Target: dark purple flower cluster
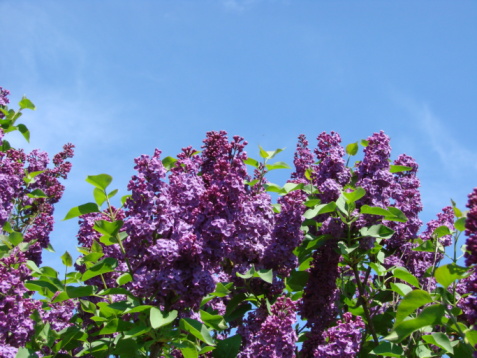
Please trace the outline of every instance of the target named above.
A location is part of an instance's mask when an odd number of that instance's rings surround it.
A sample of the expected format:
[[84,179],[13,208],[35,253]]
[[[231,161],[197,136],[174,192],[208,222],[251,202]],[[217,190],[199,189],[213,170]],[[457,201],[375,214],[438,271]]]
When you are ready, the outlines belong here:
[[306,210],[303,204],[306,199],[306,195],[303,191],[297,190],[291,192],[286,195],[279,198],[278,202],[281,206],[281,211],[276,216],[272,243],[268,247],[265,255],[264,264],[267,269],[272,269],[277,273],[283,277],[289,276],[291,270],[295,268],[298,262],[296,255],[293,254],[293,250],[301,244],[304,236],[303,232],[300,227],[303,220],[303,212]]
[[[466,282],[467,290],[470,294],[467,298],[467,306],[468,312],[467,317],[470,324],[473,324],[475,329],[477,329],[477,274],[474,272],[477,264],[477,188],[475,188],[470,195],[469,193],[469,198],[467,206],[470,209],[467,215],[466,226],[465,224],[466,229],[465,233],[468,237],[466,243],[466,252],[465,257],[467,266],[473,267],[473,273]],[[473,355],[477,357],[477,352]]]
[[365,326],[360,316],[354,317],[350,312],[343,314],[343,319],[339,321],[337,325],[328,329],[324,334],[324,343],[319,345],[315,350],[313,357],[316,358],[327,358],[331,357],[348,358],[354,358],[359,351],[362,337],[362,331]]
[[16,249],[10,255],[0,259],[0,353],[4,357],[15,357],[17,349],[25,344],[29,339],[33,332],[34,326],[34,322],[30,317],[34,310],[41,310],[41,302],[27,297],[28,292],[22,283],[30,277],[30,270],[24,265],[27,259],[25,254]]
[[263,263],[265,253],[273,239],[274,217],[270,196],[261,190],[252,192],[243,182],[249,180],[243,160],[247,157],[243,149],[246,143],[239,137],[234,137],[230,143],[224,131],[208,133],[200,156],[191,148],[185,148],[169,173],[163,165],[158,149],[151,158],[145,155],[135,160],[137,173],[131,180],[127,188],[132,192],[126,204],[125,229],[129,236],[123,243],[134,273],[133,292],[169,309],[197,308],[203,296],[214,290],[217,279],[232,278],[237,271],[244,272],[254,263],[259,268]]
[[271,306],[269,315],[267,315],[267,311],[264,307],[258,309],[246,318],[244,324],[239,327],[238,332],[242,337],[242,349],[238,356],[240,358],[268,358],[295,357],[295,345],[297,337],[292,325],[296,323],[296,303],[289,298],[285,297],[279,297],[275,303]]
[[304,357],[313,357],[312,353],[315,349],[317,345],[323,343],[323,333],[333,321],[337,313],[337,303],[339,291],[336,284],[336,281],[339,275],[339,270],[338,266],[340,255],[337,251],[336,241],[330,239],[327,243],[315,251],[309,272],[309,279],[303,293],[303,298],[299,306],[299,312],[302,318],[307,319],[306,325],[310,328],[307,339],[304,343],[302,352]]

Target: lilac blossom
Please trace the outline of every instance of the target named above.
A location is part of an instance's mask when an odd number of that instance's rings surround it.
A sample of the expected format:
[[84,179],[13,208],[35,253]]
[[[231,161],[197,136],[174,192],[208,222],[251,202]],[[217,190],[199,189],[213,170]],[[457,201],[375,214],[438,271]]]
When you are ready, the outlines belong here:
[[397,160],[394,161],[394,165],[410,167],[412,170],[394,173],[395,183],[395,190],[391,193],[391,197],[395,202],[393,206],[401,210],[407,218],[407,222],[385,222],[388,227],[392,228],[395,232],[391,239],[386,240],[386,247],[393,249],[402,249],[404,245],[408,245],[411,240],[416,238],[422,223],[418,216],[423,207],[419,190],[420,182],[417,176],[418,165],[412,157],[403,154],[399,156]]
[[[469,199],[467,205],[469,209],[465,226],[466,228],[465,233],[467,237],[466,245],[465,262],[467,266],[472,267],[473,273],[466,282],[466,287],[469,294],[466,300],[467,306],[467,319],[470,324],[474,325],[475,330],[477,327],[477,274],[475,273],[477,261],[477,188],[475,188],[469,195]],[[475,357],[477,357],[477,353],[473,353]]]
[[318,147],[314,150],[319,163],[313,166],[313,172],[312,174],[313,182],[318,188],[320,192],[319,197],[324,203],[337,200],[344,186],[349,182],[351,175],[350,171],[346,166],[343,157],[345,153],[344,148],[340,145],[341,141],[341,136],[337,133],[332,131],[328,134],[324,132],[317,137],[318,141]]
[[391,149],[389,142],[389,137],[382,131],[367,138],[368,144],[364,150],[364,158],[357,166],[358,181],[355,186],[364,188],[367,191],[365,197],[360,200],[360,204],[365,204],[373,206],[378,206],[384,208],[390,205],[390,199],[395,186],[393,174],[389,172],[390,165],[389,160]]
[[243,338],[242,349],[237,358],[268,358],[295,357],[295,345],[297,337],[292,325],[296,322],[295,312],[296,308],[296,303],[289,298],[283,296],[278,298],[270,308],[269,316],[266,309],[260,308],[253,312],[245,319],[244,324],[239,327],[238,332]]
[[[429,268],[434,266],[443,259],[444,255],[440,252],[433,252],[413,251],[410,246],[406,246],[407,250],[402,253],[402,259],[406,268],[419,279],[425,289],[432,290],[435,288],[436,284],[434,277],[427,277],[426,272]],[[441,226],[445,226],[452,232],[454,229],[454,213],[452,207],[449,206],[442,209],[442,212],[437,215],[437,219],[428,222],[426,230],[420,234],[420,238],[424,241],[432,240],[437,241],[444,247],[452,245],[452,235],[446,235],[437,239],[434,235],[434,230]],[[415,243],[413,246],[417,246]]]
[[303,214],[305,210],[304,201],[306,201],[306,195],[303,191],[297,190],[291,192],[286,195],[279,198],[278,202],[281,206],[281,211],[276,216],[274,230],[273,240],[270,246],[268,246],[264,262],[266,267],[272,269],[283,277],[289,276],[291,270],[297,266],[298,260],[295,254],[293,254],[293,250],[300,245],[303,240],[304,234],[300,227],[304,219]]
[[4,353],[6,357],[15,357],[10,355],[15,349],[25,345],[33,333],[35,323],[30,317],[34,310],[39,310],[41,307],[41,302],[27,297],[29,293],[22,283],[30,278],[30,270],[24,265],[27,259],[24,253],[20,252],[18,249],[14,249],[9,256],[4,257],[0,259],[0,351]]
[[299,312],[302,318],[307,319],[306,326],[312,329],[307,334],[307,339],[303,345],[303,351],[304,357],[311,357],[313,352],[317,345],[322,343],[322,334],[333,321],[337,313],[337,303],[339,291],[336,284],[336,281],[339,275],[339,270],[338,266],[340,255],[337,251],[336,240],[330,239],[326,244],[322,246],[314,252],[307,284],[304,289],[303,298],[299,306]]
[[306,181],[305,174],[306,170],[310,169],[312,164],[313,164],[314,160],[312,152],[308,149],[308,141],[304,134],[299,135],[295,153],[294,158],[295,172],[292,173],[291,176],[292,179],[296,179]]
[[316,358],[327,358],[331,357],[348,358],[354,358],[360,350],[360,345],[362,337],[362,331],[365,326],[360,316],[353,317],[351,313],[347,312],[343,316],[342,320],[339,320],[336,326],[330,328],[323,333],[324,342],[315,349],[313,357]]

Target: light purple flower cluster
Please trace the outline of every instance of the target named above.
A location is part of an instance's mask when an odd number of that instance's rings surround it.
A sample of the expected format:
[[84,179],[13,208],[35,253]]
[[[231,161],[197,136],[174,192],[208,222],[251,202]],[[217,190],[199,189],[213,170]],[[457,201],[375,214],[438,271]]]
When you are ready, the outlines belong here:
[[0,353],[4,353],[2,357],[14,358],[18,347],[24,346],[29,339],[33,332],[34,326],[34,322],[30,317],[33,311],[41,309],[41,302],[27,297],[28,290],[24,287],[23,282],[30,278],[30,270],[24,265],[27,259],[25,254],[16,249],[8,256],[0,259]]
[[390,138],[382,131],[367,138],[368,144],[364,151],[364,158],[357,166],[358,181],[355,186],[364,188],[367,194],[360,201],[360,203],[384,208],[390,205],[390,199],[395,188],[394,178],[393,174],[389,172],[390,164],[389,160],[391,152]]
[[269,316],[265,308],[260,308],[250,314],[245,320],[244,324],[239,327],[238,332],[242,337],[242,349],[237,358],[270,358],[295,357],[295,345],[297,337],[292,325],[296,323],[296,303],[289,298],[281,296],[271,307]]
[[391,194],[391,197],[394,201],[394,206],[402,211],[407,218],[407,222],[386,222],[387,226],[393,229],[395,233],[392,238],[386,241],[386,246],[391,249],[402,249],[403,245],[408,244],[412,239],[416,238],[422,223],[418,216],[422,209],[421,195],[419,190],[420,182],[417,176],[418,165],[412,157],[402,154],[394,161],[394,165],[399,166],[403,166],[413,168],[408,171],[401,171],[394,174],[395,184],[394,189]]
[[[469,193],[469,198],[467,206],[469,209],[465,226],[466,228],[465,234],[467,235],[465,260],[466,258],[466,265],[473,268],[473,274],[469,280],[467,280],[467,292],[471,294],[467,299],[467,303],[468,313],[467,317],[470,324],[473,324],[475,329],[477,329],[477,276],[476,272],[477,258],[477,188],[475,188],[470,195]],[[473,355],[477,357],[477,352]]]
[[360,345],[362,337],[362,331],[365,326],[360,316],[354,317],[348,312],[343,315],[343,319],[339,321],[337,325],[328,329],[324,334],[324,343],[319,345],[315,350],[313,356],[315,358],[328,358],[332,357],[347,358],[355,358],[360,349]]
[[308,147],[308,141],[305,136],[302,134],[298,137],[298,141],[294,157],[295,172],[291,173],[291,178],[294,179],[302,180],[306,182],[305,178],[305,174],[306,170],[311,169],[311,166],[314,162],[314,158],[311,152]]
[[[18,196],[23,184],[23,162],[25,158],[23,154],[18,151],[10,150],[6,152],[0,151],[0,229],[5,223],[9,217],[13,208],[14,200]],[[0,127],[0,144],[1,146],[3,135],[3,131]]]
[[341,139],[339,134],[335,132],[328,134],[324,132],[317,137],[318,141],[318,147],[314,150],[319,163],[313,167],[313,171],[312,176],[313,180],[313,184],[317,186],[320,192],[319,197],[324,203],[337,200],[343,188],[350,181],[351,174],[344,161],[345,149],[340,145]]
[[[0,108],[4,108],[9,102],[8,96],[10,93],[9,91],[0,87]],[[4,118],[4,114],[0,111],[0,119]]]

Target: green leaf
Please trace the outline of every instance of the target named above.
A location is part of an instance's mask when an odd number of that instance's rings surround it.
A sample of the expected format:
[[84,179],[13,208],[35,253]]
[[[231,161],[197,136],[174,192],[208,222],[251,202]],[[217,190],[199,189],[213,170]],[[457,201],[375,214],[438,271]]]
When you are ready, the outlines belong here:
[[318,205],[311,209],[309,209],[303,214],[306,219],[312,219],[316,217],[318,215],[333,212],[335,211],[337,206],[335,202],[330,202],[330,203]]
[[445,313],[445,307],[439,304],[437,304],[424,308],[423,311],[416,318],[403,321],[395,326],[394,330],[386,337],[384,339],[395,342],[400,342],[415,331],[422,328],[427,326],[431,326],[436,324],[440,324],[443,317]]
[[114,197],[118,192],[118,189],[116,189],[112,190],[108,195],[109,200],[110,199]]
[[125,205],[125,204],[127,200],[128,199],[132,196],[129,194],[130,195],[126,195],[122,197],[121,198],[121,204],[124,205]]
[[198,358],[199,354],[196,347],[192,342],[188,341],[184,341],[179,345],[177,345],[181,352],[184,358]]
[[66,292],[69,298],[75,298],[92,296],[94,294],[95,288],[94,286],[88,286],[90,285],[86,286],[67,286],[66,288]]
[[19,107],[22,109],[28,109],[35,110],[36,108],[34,104],[27,98],[24,96],[23,96],[19,103]]
[[118,323],[119,323],[117,318],[113,318],[112,320],[108,321],[106,325],[101,329],[99,333],[100,335],[116,333],[118,329]]
[[76,217],[86,214],[92,213],[95,212],[100,212],[98,205],[94,203],[87,203],[73,208],[68,212],[63,220],[67,220]]
[[386,239],[390,239],[393,235],[395,232],[391,229],[384,225],[380,224],[376,225],[374,225],[370,227],[364,227],[360,229],[360,234],[364,237],[370,237]]
[[389,217],[385,217],[386,221],[387,220],[402,222],[407,222],[408,219],[407,218],[403,212],[399,209],[391,206],[387,208],[388,210],[388,211],[393,215]]
[[461,217],[455,221],[454,225],[456,229],[457,230],[463,232],[461,231],[465,231],[465,227],[466,219],[465,217]]
[[88,269],[82,276],[82,280],[85,281],[102,274],[115,271],[114,270],[118,264],[117,260],[114,258],[109,257],[102,260]]
[[153,306],[150,310],[150,319],[151,327],[155,329],[165,326],[171,323],[177,318],[178,313],[179,312],[175,310],[168,312],[163,312],[157,308]]
[[303,290],[307,283],[309,278],[309,273],[306,271],[292,271],[289,277],[286,278],[286,285],[288,290],[291,291],[299,291]]
[[418,288],[420,288],[419,282],[417,278],[411,274],[408,270],[403,267],[399,267],[393,270],[393,276],[406,282]]
[[287,163],[283,162],[279,161],[281,162],[276,162],[272,164],[266,164],[266,167],[269,171],[277,169],[291,169],[291,168]]
[[236,272],[236,276],[244,279],[248,279],[252,277],[254,277],[255,272],[256,272],[254,267],[252,264],[252,267],[247,271],[243,274]]
[[262,158],[266,159],[270,156],[269,155],[260,145],[259,148],[259,153]]
[[218,340],[216,348],[213,352],[213,358],[234,358],[238,355],[243,337],[237,334],[227,338],[223,340]]
[[189,318],[182,318],[179,323],[181,329],[188,332],[200,340],[209,345],[214,346],[216,345],[209,332],[205,325],[193,319]]
[[433,301],[431,295],[425,291],[421,290],[415,290],[410,292],[403,298],[399,304],[396,314],[395,326],[397,325],[416,310],[424,305],[429,303]]
[[347,203],[352,203],[357,201],[366,195],[366,190],[360,187],[357,187],[354,191],[350,192],[343,192],[343,195]]
[[23,124],[18,124],[18,129],[23,136],[27,141],[28,142],[30,142],[30,132],[27,127]]
[[440,238],[444,236],[450,235],[452,234],[450,230],[447,226],[438,226],[433,232],[434,235],[438,238]]
[[26,288],[31,291],[37,291],[41,293],[45,288],[49,290],[52,293],[56,293],[58,289],[55,285],[48,281],[42,280],[27,280],[24,284],[25,288]]
[[105,191],[106,189],[112,181],[113,178],[110,175],[106,174],[98,174],[100,175],[95,175],[87,176],[86,181],[87,182],[93,185],[97,188]]
[[36,189],[26,195],[29,197],[32,198],[47,198],[48,196],[40,189]]
[[162,162],[163,165],[166,170],[171,170],[174,166],[174,165],[177,161],[177,159],[169,156],[163,159]]
[[287,193],[291,192],[292,191],[301,189],[304,187],[303,183],[286,183],[283,187],[284,192]]
[[356,142],[354,143],[348,144],[346,147],[346,152],[348,155],[353,156],[357,154],[358,150],[358,142]]
[[393,173],[403,172],[407,171],[411,171],[413,168],[408,166],[396,165],[390,165],[390,172]]
[[434,332],[430,335],[423,335],[422,338],[425,341],[430,344],[433,344],[441,348],[447,353],[453,354],[454,352],[453,348],[449,339],[444,333],[438,332]]
[[104,235],[108,235],[114,237],[118,234],[123,225],[123,221],[119,220],[112,222],[104,220],[97,220],[95,223],[93,228],[100,233]]
[[132,281],[133,280],[132,276],[128,273],[124,273],[116,279],[117,284],[120,286],[121,286],[127,283]]
[[16,246],[20,244],[24,240],[23,235],[19,232],[12,232],[8,237],[8,241],[14,246]]
[[61,257],[62,262],[65,266],[70,267],[73,265],[73,261],[71,256],[68,251],[65,251],[65,252]]
[[451,263],[437,268],[434,273],[434,276],[437,282],[447,289],[453,282],[464,277],[468,276],[468,269],[457,265],[455,263]]
[[103,189],[95,188],[94,187],[93,194],[96,204],[99,206],[97,207],[101,207],[103,203],[107,200],[107,197]]
[[360,142],[360,143],[363,147],[367,147],[369,145],[369,141],[367,140],[362,139]]
[[30,350],[24,347],[19,347],[16,355],[15,358],[38,358],[38,356],[34,351],[30,351]]
[[390,286],[391,286],[391,290],[397,293],[402,296],[406,296],[408,293],[412,291],[412,288],[409,286],[405,284],[401,283],[391,283]]
[[360,209],[360,213],[365,214],[375,215],[384,216],[389,216],[391,215],[389,211],[385,209],[378,207],[372,207],[368,205],[363,205]]
[[272,183],[268,183],[264,185],[266,191],[270,192],[281,193],[282,193],[283,190],[282,187],[276,184]]
[[272,269],[266,270],[267,269],[262,269],[255,272],[254,277],[258,277],[262,279],[264,281],[271,284],[273,283],[273,271]]
[[247,158],[243,160],[244,163],[248,165],[250,165],[256,168],[259,168],[260,164],[257,160],[251,158]]
[[381,341],[379,345],[373,349],[370,353],[387,357],[402,357],[404,353],[404,352],[400,345],[385,341]]
[[200,312],[201,320],[208,326],[213,329],[218,330],[224,330],[228,328],[223,316],[219,315],[214,315],[202,310],[200,310]]
[[[216,286],[216,290],[211,294],[216,297],[223,297],[227,296],[231,291],[227,288],[229,287],[224,286],[224,284],[220,282],[218,282]],[[230,285],[229,283],[227,286]]]

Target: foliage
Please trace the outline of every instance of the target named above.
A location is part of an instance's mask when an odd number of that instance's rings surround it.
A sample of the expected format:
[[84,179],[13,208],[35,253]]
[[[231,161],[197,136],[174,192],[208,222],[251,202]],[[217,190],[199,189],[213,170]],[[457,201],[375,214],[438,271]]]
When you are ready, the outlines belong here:
[[[127,185],[130,194],[121,198],[119,206],[112,205],[118,190],[111,190],[112,177],[106,174],[88,176],[86,181],[92,185],[92,200],[71,209],[64,219],[79,218],[78,249],[81,255],[75,262],[68,251],[61,256],[65,269],[64,276],[50,267],[41,265],[41,250],[49,248],[49,235],[53,227],[53,208],[65,189],[57,179],[67,179],[73,146],[69,144],[56,156],[50,169],[47,154],[36,150],[29,154],[11,147],[3,135],[16,130],[29,140],[28,127],[17,123],[24,109],[35,109],[31,100],[21,99],[19,112],[8,108],[8,91],[0,89],[0,220],[1,230],[0,261],[0,357],[8,357],[282,357],[470,357],[475,354],[477,311],[476,241],[477,233],[477,189],[469,196],[469,213],[460,211],[453,202],[423,228],[418,214],[422,211],[416,162],[405,154],[391,162],[389,138],[382,132],[343,147],[338,133],[320,133],[317,147],[312,152],[305,137],[300,135],[294,159],[295,171],[283,186],[266,181],[268,171],[289,168],[285,162],[270,163],[282,150],[259,150],[260,160],[249,158],[244,150],[247,143],[236,135],[230,142],[225,132],[208,132],[200,152],[188,146],[176,157],[161,158],[161,151],[136,158],[135,174]],[[463,231],[468,236],[464,267],[458,254],[458,243]],[[352,157],[358,155],[362,146],[362,159],[349,166]],[[248,174],[247,166],[253,167],[253,175]]]

